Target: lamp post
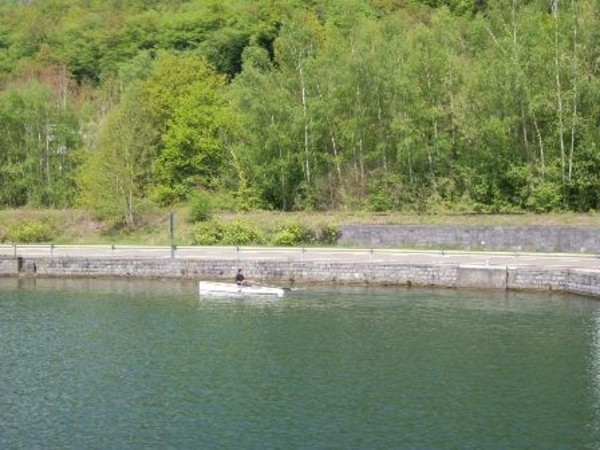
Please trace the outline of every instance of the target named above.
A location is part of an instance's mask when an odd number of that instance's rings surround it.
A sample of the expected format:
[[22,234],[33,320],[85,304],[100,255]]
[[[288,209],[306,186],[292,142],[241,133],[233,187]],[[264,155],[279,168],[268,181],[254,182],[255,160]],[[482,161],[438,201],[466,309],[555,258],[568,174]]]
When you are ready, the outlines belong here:
[[169,230],[171,245],[171,258],[175,258],[175,253],[174,232],[174,213],[171,212],[169,215]]

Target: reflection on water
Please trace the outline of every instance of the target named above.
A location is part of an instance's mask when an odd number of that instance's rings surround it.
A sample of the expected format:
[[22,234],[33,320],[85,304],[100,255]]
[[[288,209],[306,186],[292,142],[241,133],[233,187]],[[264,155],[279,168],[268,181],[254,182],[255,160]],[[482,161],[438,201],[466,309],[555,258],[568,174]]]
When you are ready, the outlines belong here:
[[0,279],[0,449],[63,448],[175,449],[212,448],[516,449],[599,448],[600,369],[599,302],[572,296],[470,291],[308,287],[281,298],[199,298],[196,283],[173,281]]

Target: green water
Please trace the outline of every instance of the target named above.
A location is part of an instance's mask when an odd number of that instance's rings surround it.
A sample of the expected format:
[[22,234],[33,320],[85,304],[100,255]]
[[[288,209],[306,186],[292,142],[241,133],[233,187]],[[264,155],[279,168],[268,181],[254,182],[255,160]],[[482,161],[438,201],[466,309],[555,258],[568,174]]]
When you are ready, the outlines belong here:
[[0,279],[0,449],[561,449],[600,449],[600,302],[571,296],[514,293],[310,287],[278,300],[199,299],[195,284],[168,281],[30,280]]

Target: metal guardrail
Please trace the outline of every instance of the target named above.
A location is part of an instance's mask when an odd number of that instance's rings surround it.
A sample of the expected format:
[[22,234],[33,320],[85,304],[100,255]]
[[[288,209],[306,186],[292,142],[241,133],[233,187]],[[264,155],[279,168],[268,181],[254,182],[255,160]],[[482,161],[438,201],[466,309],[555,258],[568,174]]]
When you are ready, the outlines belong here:
[[166,253],[169,257],[172,249],[170,246],[145,246],[123,245],[112,245],[108,244],[100,245],[69,245],[47,244],[0,244],[0,256],[27,257],[83,256],[96,257],[116,256],[123,255],[139,257],[147,256],[154,257]]

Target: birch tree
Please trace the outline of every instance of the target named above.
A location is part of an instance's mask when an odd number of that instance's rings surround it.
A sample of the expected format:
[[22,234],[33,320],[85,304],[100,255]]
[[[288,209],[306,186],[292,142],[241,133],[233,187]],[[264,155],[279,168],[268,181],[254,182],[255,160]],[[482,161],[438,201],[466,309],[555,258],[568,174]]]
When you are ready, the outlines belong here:
[[88,156],[80,171],[78,179],[79,193],[79,204],[94,213],[98,218],[115,220],[131,227],[135,225],[142,205],[151,185],[151,171],[152,163],[156,157],[158,135],[150,119],[151,115],[142,89],[139,84],[134,84],[125,94],[122,100],[103,120],[100,126],[97,146]]

